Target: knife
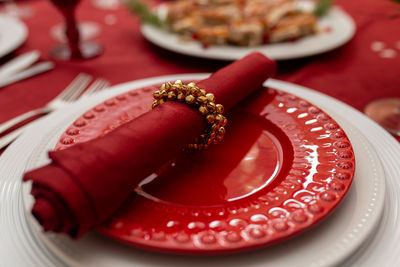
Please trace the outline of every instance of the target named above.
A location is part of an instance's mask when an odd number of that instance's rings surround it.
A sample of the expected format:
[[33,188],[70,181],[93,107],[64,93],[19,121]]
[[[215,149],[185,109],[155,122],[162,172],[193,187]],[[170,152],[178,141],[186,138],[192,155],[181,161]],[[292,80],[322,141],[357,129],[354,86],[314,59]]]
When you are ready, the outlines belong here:
[[35,51],[28,52],[18,56],[16,58],[12,59],[0,67],[0,79],[5,77],[16,73],[28,67],[38,60],[40,56],[40,52],[37,50],[33,50]]
[[41,73],[45,72],[54,68],[54,63],[52,62],[42,62],[34,65],[33,66],[22,71],[5,78],[1,77],[0,78],[0,88],[1,88],[10,84],[30,77]]

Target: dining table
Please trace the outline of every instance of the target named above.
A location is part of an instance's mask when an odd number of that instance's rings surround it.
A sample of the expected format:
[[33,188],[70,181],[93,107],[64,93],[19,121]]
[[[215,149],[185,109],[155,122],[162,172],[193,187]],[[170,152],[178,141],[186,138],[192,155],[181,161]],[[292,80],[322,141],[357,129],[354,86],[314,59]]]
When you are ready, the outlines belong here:
[[[219,61],[185,56],[165,50],[154,45],[143,37],[140,30],[140,21],[122,3],[111,9],[96,8],[92,0],[83,0],[77,11],[77,20],[94,22],[100,26],[96,39],[105,49],[101,56],[88,60],[73,60],[69,61],[55,60],[56,65],[55,69],[45,74],[36,76],[0,89],[0,123],[32,109],[43,106],[64,89],[75,76],[82,72],[107,79],[114,84],[155,76],[184,73],[212,72],[230,63],[226,61]],[[326,53],[302,59],[279,61],[275,78],[305,86],[333,97],[346,103],[362,112],[368,102],[381,98],[400,97],[400,77],[398,73],[400,66],[400,5],[392,1],[369,0],[339,0],[334,3],[349,13],[355,21],[357,30],[353,39],[342,47]],[[62,23],[62,17],[49,1],[30,0],[22,2],[18,5],[30,7],[32,15],[22,19],[27,25],[30,34],[24,45],[14,53],[19,54],[36,49],[40,51],[43,60],[53,60],[48,52],[57,42],[49,33],[55,25]]]
[[[51,61],[55,63],[54,69],[42,74],[0,88],[0,124],[28,111],[44,106],[67,87],[76,76],[83,73],[106,80],[112,85],[159,76],[182,74],[212,73],[232,62],[223,60],[215,60],[179,54],[160,47],[147,40],[141,32],[141,21],[129,10],[124,1],[112,1],[114,5],[106,6],[98,5],[98,0],[81,0],[77,9],[77,19],[81,24],[94,25],[94,30],[89,38],[102,46],[103,52],[99,56],[89,59],[58,60],[51,57],[50,50],[61,41],[54,33],[64,21],[60,13],[49,0],[16,0],[14,4],[30,11],[19,17],[27,27],[29,34],[26,41],[18,49],[0,59],[1,64],[16,56],[34,50],[40,51],[40,61]],[[306,87],[341,101],[362,113],[367,105],[374,100],[385,98],[400,98],[400,3],[388,0],[337,0],[333,3],[349,14],[355,22],[356,32],[352,39],[340,47],[324,53],[301,58],[277,61],[277,71],[272,78]],[[9,2],[0,3],[0,13],[6,13]],[[145,0],[150,4],[165,2],[161,0]],[[7,147],[0,150],[0,160],[4,152]],[[400,142],[400,137],[392,136]]]

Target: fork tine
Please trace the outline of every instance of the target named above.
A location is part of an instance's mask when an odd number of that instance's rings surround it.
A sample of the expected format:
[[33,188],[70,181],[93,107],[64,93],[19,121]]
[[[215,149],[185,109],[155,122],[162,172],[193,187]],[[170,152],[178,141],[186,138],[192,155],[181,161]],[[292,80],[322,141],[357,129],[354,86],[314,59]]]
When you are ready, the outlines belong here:
[[86,96],[90,94],[94,91],[97,90],[98,87],[101,86],[103,80],[100,78],[101,79],[96,79],[93,83],[81,96],[85,96],[86,94]]
[[86,97],[105,88],[109,87],[110,83],[107,80],[100,78],[96,80],[95,81],[81,96],[82,97]]
[[92,78],[89,76],[85,74],[83,75],[81,75],[76,81],[73,86],[70,87],[68,91],[67,89],[63,95],[62,94],[61,100],[68,102],[69,101],[76,100],[77,97],[82,90],[84,90]]
[[110,88],[111,84],[109,81],[105,81],[103,90],[105,88]]
[[88,77],[84,77],[80,82],[77,86],[66,95],[63,98],[64,101],[69,102],[74,101],[79,98],[79,96],[82,92],[88,85],[90,82],[92,78],[90,76]]
[[84,78],[82,77],[80,77],[76,79],[76,82],[63,93],[60,98],[62,100],[68,100],[73,93],[76,89],[84,80]]
[[104,89],[110,86],[110,83],[106,80],[102,79],[102,83],[96,88],[91,92],[94,93]]
[[71,92],[73,92],[78,85],[85,79],[91,77],[88,75],[83,73],[79,73],[74,79],[60,94],[56,96],[56,98],[61,99],[68,98]]

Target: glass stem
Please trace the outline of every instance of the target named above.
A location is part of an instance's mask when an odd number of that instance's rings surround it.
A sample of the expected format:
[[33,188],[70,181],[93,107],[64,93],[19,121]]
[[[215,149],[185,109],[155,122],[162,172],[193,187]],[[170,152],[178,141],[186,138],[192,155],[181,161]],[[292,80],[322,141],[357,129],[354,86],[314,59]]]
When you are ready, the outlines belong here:
[[64,11],[65,22],[66,24],[65,32],[70,50],[71,54],[71,58],[76,59],[80,59],[82,58],[82,54],[80,48],[80,36],[77,24],[75,18],[75,8],[70,8],[72,9],[68,9]]

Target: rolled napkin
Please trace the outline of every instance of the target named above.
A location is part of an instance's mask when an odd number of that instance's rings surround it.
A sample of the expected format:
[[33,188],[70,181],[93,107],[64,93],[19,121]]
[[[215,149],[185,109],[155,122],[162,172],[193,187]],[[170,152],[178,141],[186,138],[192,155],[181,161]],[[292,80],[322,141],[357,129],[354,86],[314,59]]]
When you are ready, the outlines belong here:
[[[62,232],[76,238],[102,223],[113,215],[141,181],[161,167],[165,163],[177,154],[196,137],[200,135],[207,125],[206,121],[197,111],[186,104],[174,101],[167,101],[154,109],[123,125],[102,137],[83,143],[77,144],[65,150],[48,152],[52,163],[25,174],[24,181],[33,180],[31,194],[36,198],[32,213],[46,231]],[[215,95],[216,102],[221,104],[228,110],[261,86],[275,71],[276,67],[275,63],[259,53],[253,53],[216,72],[209,78],[198,82],[198,86]]]

